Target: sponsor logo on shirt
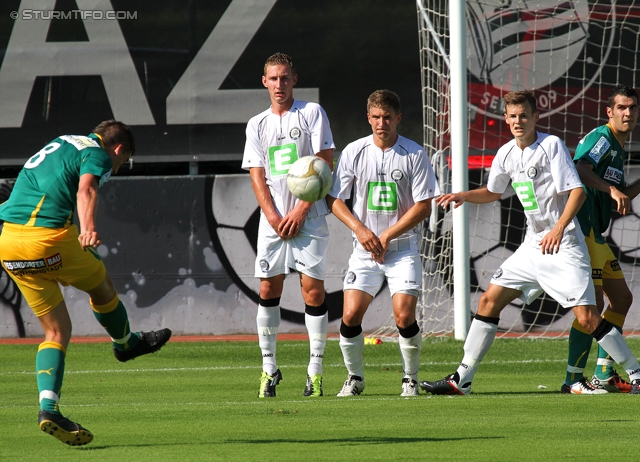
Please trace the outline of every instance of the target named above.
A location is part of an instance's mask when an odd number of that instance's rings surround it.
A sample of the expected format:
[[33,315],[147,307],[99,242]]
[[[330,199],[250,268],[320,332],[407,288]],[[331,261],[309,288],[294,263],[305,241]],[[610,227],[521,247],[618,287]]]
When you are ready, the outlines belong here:
[[78,150],[82,150],[89,147],[100,147],[96,140],[85,136],[69,135],[64,135],[60,137],[60,138],[67,142],[71,144]]
[[610,143],[605,137],[601,137],[589,153],[589,157],[591,157],[596,163],[599,162],[602,157],[607,151],[610,147]]
[[280,146],[273,146],[268,148],[271,178],[276,178],[286,176],[290,167],[298,158],[297,146],[294,142]]
[[621,170],[613,168],[614,167],[608,167],[605,173],[603,178],[608,181],[615,182],[613,183],[620,184],[623,176],[623,172]]
[[511,184],[518,197],[522,205],[525,212],[535,212],[539,210],[539,209],[532,181],[528,181],[524,182],[515,182]]
[[376,214],[392,214],[398,211],[398,199],[396,186],[396,182],[368,182],[368,197],[367,208],[369,213]]

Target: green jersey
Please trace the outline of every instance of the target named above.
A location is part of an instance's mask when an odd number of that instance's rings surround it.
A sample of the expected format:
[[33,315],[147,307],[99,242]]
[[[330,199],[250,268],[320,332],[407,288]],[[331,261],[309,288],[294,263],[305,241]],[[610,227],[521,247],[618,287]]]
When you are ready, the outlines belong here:
[[[626,153],[607,124],[593,130],[582,139],[576,149],[574,163],[581,159],[585,159],[593,165],[595,174],[620,190],[625,186],[624,171],[624,165],[626,161]],[[608,193],[603,192],[585,186],[587,198],[577,215],[580,225],[585,236],[591,236],[596,242],[601,244],[606,242],[602,235],[609,227],[613,205],[613,201]]]
[[99,186],[107,181],[112,171],[112,161],[108,154],[102,147],[100,138],[94,134],[87,136],[65,135],[55,139],[28,160],[19,174],[9,199],[0,206],[0,219],[10,223],[47,228],[65,228],[71,225],[76,204],[80,177],[85,174],[91,174],[99,178]]

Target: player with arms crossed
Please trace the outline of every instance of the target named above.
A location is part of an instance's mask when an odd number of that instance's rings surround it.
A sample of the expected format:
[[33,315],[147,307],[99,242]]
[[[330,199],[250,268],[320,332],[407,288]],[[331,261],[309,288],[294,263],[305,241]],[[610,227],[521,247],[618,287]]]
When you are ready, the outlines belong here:
[[300,157],[317,155],[332,166],[333,141],[328,119],[322,107],[317,104],[293,99],[293,91],[297,78],[292,58],[282,53],[276,53],[266,60],[262,82],[270,94],[271,107],[249,120],[246,130],[246,142],[242,167],[249,170],[253,189],[261,210],[255,268],[255,276],[260,278],[260,298],[257,317],[258,336],[263,359],[263,367],[258,397],[276,397],[276,385],[283,378],[276,361],[276,339],[280,323],[280,303],[285,277],[292,268],[299,273],[305,309],[305,321],[310,341],[310,360],[304,396],[322,396],[322,363],[328,330],[328,311],[325,301],[324,279],[326,270],[326,255],[329,233],[325,216],[328,210],[324,199],[313,203],[302,201],[293,196],[287,186],[287,174],[290,166]]
[[481,297],[464,346],[464,356],[456,372],[436,382],[422,381],[419,387],[434,394],[468,394],[476,371],[495,338],[502,309],[517,297],[528,305],[544,291],[566,308],[572,308],[579,324],[623,366],[633,380],[633,393],[640,393],[640,366],[621,335],[610,322],[601,318],[597,310],[588,254],[583,235],[575,217],[585,198],[583,187],[568,150],[562,141],[554,136],[537,132],[535,128],[539,115],[533,93],[525,91],[507,93],[504,97],[505,119],[514,138],[499,149],[492,163],[487,185],[472,191],[447,194],[435,200],[445,208],[453,202],[457,208],[466,201],[481,204],[499,200],[510,182],[522,204],[527,218],[527,228],[524,241],[512,256],[507,259],[495,273],[487,290]]
[[[593,130],[579,142],[574,158],[577,170],[585,187],[587,198],[577,215],[589,251],[598,312],[603,313],[605,293],[610,304],[602,316],[621,332],[633,300],[633,296],[625,280],[617,259],[602,234],[609,227],[613,206],[623,216],[631,211],[630,201],[640,193],[640,180],[628,186],[625,183],[624,168],[627,156],[624,150],[624,144],[636,125],[638,116],[638,98],[635,89],[619,84],[609,94],[607,111],[608,123]],[[593,339],[578,322],[574,322],[570,331],[568,362],[566,377],[561,389],[562,393],[583,394],[597,394],[605,391],[628,393],[632,388],[630,384],[620,377],[613,367],[613,360],[602,347],[598,347],[597,365],[590,383],[583,375]]]
[[[0,219],[4,221],[0,242],[0,257],[3,267],[15,282],[43,327],[45,339],[39,346],[36,358],[36,369],[40,403],[39,424],[41,430],[70,445],[83,445],[92,441],[94,435],[80,425],[63,417],[59,410],[59,399],[63,380],[66,354],[72,331],[71,320],[59,285],[72,286],[89,294],[93,314],[112,338],[114,356],[122,362],[159,350],[170,338],[171,332],[168,328],[155,332],[130,332],[127,313],[99,256],[93,249],[101,243],[95,222],[98,200],[97,189],[135,153],[134,139],[129,127],[120,122],[111,120],[100,123],[89,136],[65,135],[55,139],[28,160],[19,174],[9,199],[0,206]],[[77,206],[80,230],[71,222]]]
[[[334,181],[326,201],[334,215],[353,231],[354,248],[344,282],[344,309],[340,332],[340,345],[348,372],[348,377],[337,397],[358,395],[364,390],[363,355],[364,337],[361,324],[368,307],[386,279],[391,293],[394,316],[399,332],[399,345],[403,362],[402,396],[418,396],[418,373],[422,340],[421,332],[415,317],[416,304],[421,282],[422,267],[419,252],[420,224],[430,214],[432,198],[440,193],[430,161],[421,146],[397,133],[397,126],[401,120],[400,100],[396,94],[387,90],[379,90],[370,95],[367,102],[367,115],[373,134],[350,143],[341,154],[334,175]],[[343,201],[350,199],[353,188],[355,192],[352,213]]]

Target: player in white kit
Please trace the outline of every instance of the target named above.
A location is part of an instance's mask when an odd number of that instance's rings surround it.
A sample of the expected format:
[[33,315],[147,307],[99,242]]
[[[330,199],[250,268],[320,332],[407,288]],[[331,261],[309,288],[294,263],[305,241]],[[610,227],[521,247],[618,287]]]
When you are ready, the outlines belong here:
[[277,52],[266,60],[262,81],[270,95],[271,107],[249,120],[246,131],[246,142],[242,167],[250,171],[253,188],[261,210],[255,268],[255,276],[260,278],[260,298],[257,317],[258,336],[263,359],[263,367],[258,397],[276,397],[276,386],[283,377],[276,364],[276,338],[280,324],[280,302],[285,276],[293,269],[299,273],[305,308],[305,321],[310,341],[310,360],[304,396],[322,396],[322,363],[327,336],[328,312],[325,302],[324,280],[326,268],[325,258],[329,234],[325,216],[329,212],[324,199],[313,203],[299,200],[288,191],[286,179],[289,168],[299,157],[315,155],[325,160],[331,168],[334,145],[328,119],[320,104],[294,100],[293,90],[298,78],[291,57]]
[[[349,376],[338,396],[358,395],[364,390],[363,357],[364,338],[361,324],[368,307],[386,279],[391,293],[394,314],[399,333],[399,344],[403,362],[402,396],[418,396],[418,372],[422,339],[420,329],[415,317],[417,298],[421,284],[422,268],[418,248],[421,222],[430,214],[432,198],[440,193],[428,156],[420,145],[397,134],[397,124],[401,121],[400,102],[396,94],[387,90],[378,90],[369,97],[367,104],[368,118],[373,134],[349,144],[342,152],[335,170],[333,185],[327,197],[327,203],[334,215],[353,231],[354,247],[344,285],[344,307],[340,333],[340,345]],[[350,198],[352,188],[355,192],[352,213],[343,202]]]
[[529,304],[545,291],[565,308],[572,308],[578,321],[629,374],[636,394],[640,392],[640,366],[621,335],[610,322],[601,318],[597,310],[589,257],[583,235],[575,217],[585,198],[583,187],[567,148],[561,140],[554,136],[537,132],[534,128],[539,116],[533,93],[527,91],[509,92],[504,96],[505,118],[515,138],[499,149],[492,164],[487,185],[472,191],[447,194],[439,197],[436,202],[444,207],[454,202],[456,208],[466,201],[474,203],[488,203],[500,199],[510,182],[522,204],[527,218],[527,228],[524,241],[515,253],[505,261],[492,277],[491,283],[481,298],[464,346],[464,356],[456,372],[436,382],[420,381],[421,388],[434,394],[469,394],[476,370],[494,340],[497,331],[500,311],[517,297]]

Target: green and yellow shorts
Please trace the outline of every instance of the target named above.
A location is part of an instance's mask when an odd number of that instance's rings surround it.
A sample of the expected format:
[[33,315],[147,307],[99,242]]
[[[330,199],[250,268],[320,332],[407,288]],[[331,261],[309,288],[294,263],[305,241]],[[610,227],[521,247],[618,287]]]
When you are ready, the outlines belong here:
[[44,316],[64,300],[59,284],[66,286],[70,285],[82,291],[88,291],[98,286],[106,276],[106,269],[101,259],[94,249],[83,250],[78,240],[79,235],[77,226],[73,225],[67,228],[44,228],[5,223],[0,236],[0,260],[5,270],[16,283],[27,302],[37,316]]

